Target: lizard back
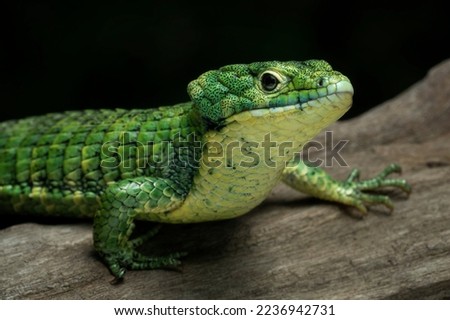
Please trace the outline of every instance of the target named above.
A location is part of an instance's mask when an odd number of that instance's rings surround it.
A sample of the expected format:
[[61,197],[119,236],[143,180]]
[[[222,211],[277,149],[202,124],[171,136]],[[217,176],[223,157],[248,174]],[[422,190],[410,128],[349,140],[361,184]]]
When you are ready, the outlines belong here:
[[[160,177],[178,176],[181,181],[191,182],[195,169],[195,156],[193,151],[188,148],[174,148],[174,137],[178,137],[177,144],[188,140],[196,130],[191,112],[192,108],[190,102],[174,106],[155,109],[131,110],[90,110],[56,113],[0,123],[0,207],[9,211],[29,213],[41,213],[74,216],[92,216],[99,201],[99,196],[107,185],[122,179],[132,178],[141,175],[150,175]],[[181,170],[182,161],[186,170]]]

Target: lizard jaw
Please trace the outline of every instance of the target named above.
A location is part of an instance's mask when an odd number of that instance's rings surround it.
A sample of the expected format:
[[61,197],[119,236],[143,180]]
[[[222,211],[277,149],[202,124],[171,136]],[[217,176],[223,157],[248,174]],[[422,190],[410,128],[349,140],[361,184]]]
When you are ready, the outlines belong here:
[[332,105],[333,107],[341,109],[345,112],[351,107],[351,102],[354,91],[350,82],[346,80],[343,80],[336,83],[329,84],[322,92],[324,93],[318,97],[311,99],[307,101],[289,105],[269,108],[264,108],[249,110],[249,113],[254,117],[260,117],[293,110],[298,110],[302,111],[307,108],[318,108],[324,105]]

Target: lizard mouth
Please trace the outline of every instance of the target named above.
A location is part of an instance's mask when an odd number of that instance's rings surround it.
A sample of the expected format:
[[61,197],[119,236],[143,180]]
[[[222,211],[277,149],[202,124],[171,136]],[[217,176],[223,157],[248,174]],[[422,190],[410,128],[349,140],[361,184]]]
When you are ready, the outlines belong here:
[[314,90],[308,90],[300,91],[298,98],[299,102],[295,104],[273,107],[249,110],[249,113],[254,117],[268,116],[270,114],[274,114],[297,110],[303,111],[303,110],[311,108],[319,108],[325,106],[341,110],[345,112],[352,106],[352,97],[354,92],[353,87],[349,81],[343,80],[338,82],[330,84],[328,86]]

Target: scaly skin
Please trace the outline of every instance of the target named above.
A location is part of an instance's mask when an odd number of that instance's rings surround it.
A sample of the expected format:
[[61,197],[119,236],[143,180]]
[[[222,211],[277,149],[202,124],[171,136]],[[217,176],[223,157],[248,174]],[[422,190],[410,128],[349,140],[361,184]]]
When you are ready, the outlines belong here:
[[0,123],[0,206],[6,211],[24,213],[80,217],[89,216],[94,217],[94,246],[117,280],[122,279],[127,269],[148,269],[178,266],[181,255],[177,253],[163,257],[146,257],[134,249],[158,230],[151,230],[146,237],[130,240],[135,219],[167,223],[189,223],[232,218],[246,213],[262,202],[274,186],[281,180],[296,189],[320,198],[353,206],[366,213],[365,204],[383,204],[392,209],[392,204],[387,196],[368,194],[363,191],[389,186],[399,187],[408,192],[411,188],[404,180],[386,178],[388,174],[399,171],[399,166],[391,165],[377,177],[364,181],[356,181],[359,173],[355,170],[345,182],[335,181],[319,168],[312,168],[301,162],[293,163],[294,153],[319,132],[342,116],[352,104],[353,89],[348,79],[323,61],[311,60],[302,62],[265,62],[227,66],[205,73],[188,85],[191,101],[173,106],[141,110],[88,110],[45,115]]

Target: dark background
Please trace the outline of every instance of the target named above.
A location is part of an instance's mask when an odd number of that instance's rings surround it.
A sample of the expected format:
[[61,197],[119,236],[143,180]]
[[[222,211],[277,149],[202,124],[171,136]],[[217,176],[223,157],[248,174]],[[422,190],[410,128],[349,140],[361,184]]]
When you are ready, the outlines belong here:
[[1,21],[0,74],[0,94],[1,120],[54,111],[89,108],[144,108],[177,103],[187,100],[186,84],[204,71],[233,63],[244,63],[263,60],[302,60],[319,57],[330,62],[334,68],[349,76],[355,88],[354,106],[346,117],[354,116],[394,96],[424,76],[429,68],[449,57],[450,24],[447,12],[439,3],[427,1],[409,2],[409,6],[386,2],[375,5],[365,1],[355,4],[338,1],[264,1],[252,2],[210,1],[199,4],[187,1],[120,1],[98,2],[61,1],[47,2],[18,0],[4,7]]

